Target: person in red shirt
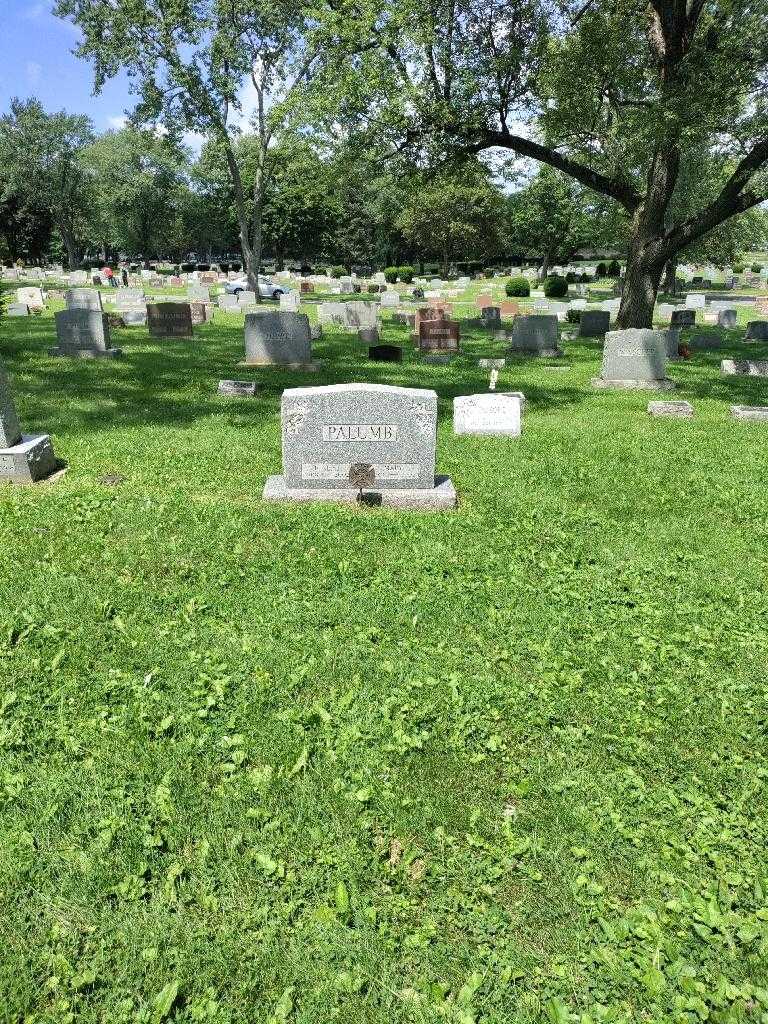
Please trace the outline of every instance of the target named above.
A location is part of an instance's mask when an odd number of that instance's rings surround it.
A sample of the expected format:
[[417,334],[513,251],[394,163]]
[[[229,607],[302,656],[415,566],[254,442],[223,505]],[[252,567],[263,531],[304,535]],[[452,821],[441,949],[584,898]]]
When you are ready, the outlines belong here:
[[106,277],[108,286],[112,287],[116,287],[117,283],[115,278],[114,273],[111,267],[105,266],[102,270],[103,277]]

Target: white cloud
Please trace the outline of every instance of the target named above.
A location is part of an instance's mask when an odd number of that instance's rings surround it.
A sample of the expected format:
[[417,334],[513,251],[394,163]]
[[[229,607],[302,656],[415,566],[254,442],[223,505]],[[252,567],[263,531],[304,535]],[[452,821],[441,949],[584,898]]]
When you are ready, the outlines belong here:
[[191,149],[195,155],[199,155],[203,145],[206,140],[206,136],[202,134],[192,131],[188,131],[183,134],[182,138],[185,145]]
[[41,65],[33,61],[27,61],[26,66],[26,74],[28,82],[31,86],[35,86],[39,84],[42,71],[43,70]]
[[123,129],[128,124],[128,119],[125,115],[111,116],[107,119],[109,125],[112,129],[119,130]]

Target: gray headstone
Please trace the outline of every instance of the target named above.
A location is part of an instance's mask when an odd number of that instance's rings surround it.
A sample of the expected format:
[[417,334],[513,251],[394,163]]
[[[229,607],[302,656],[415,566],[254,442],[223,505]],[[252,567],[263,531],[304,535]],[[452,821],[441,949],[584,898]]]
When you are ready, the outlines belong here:
[[189,338],[193,336],[192,317],[189,303],[184,302],[147,303],[147,320],[150,336],[158,338]]
[[238,304],[240,307],[247,306],[251,306],[256,304],[256,295],[255,291],[247,290],[243,290],[237,294]]
[[190,301],[199,302],[210,302],[210,291],[209,286],[193,282],[188,285],[187,293],[187,297]]
[[723,341],[721,337],[715,333],[709,334],[698,333],[691,336],[688,342],[690,349],[696,351],[716,350],[722,347]]
[[747,325],[746,332],[744,338],[745,341],[758,341],[763,342],[768,341],[768,321],[750,321]]
[[47,477],[55,470],[57,465],[49,435],[22,435],[5,368],[0,364],[0,479],[7,480],[17,483],[30,483]]
[[727,329],[732,329],[737,327],[737,310],[728,308],[730,309],[722,309],[718,311],[717,320],[718,325]]
[[8,305],[6,312],[8,317],[25,317],[29,315],[29,308],[26,304],[20,303],[12,303]]
[[670,320],[671,326],[682,327],[695,326],[696,320],[696,314],[695,309],[688,308],[676,309],[672,311]]
[[218,304],[220,308],[226,311],[236,311],[239,309],[238,296],[224,293],[218,297]]
[[58,347],[50,354],[59,355],[88,357],[120,356],[121,349],[112,349],[107,315],[96,310],[74,308],[55,312]]
[[252,365],[268,365],[285,366],[311,370],[319,369],[319,364],[312,361],[310,325],[308,318],[304,313],[268,311],[260,313],[248,314],[245,319],[245,363]]
[[518,395],[499,393],[479,394],[455,397],[453,407],[453,426],[455,434],[459,434],[518,437],[521,433],[521,403]]
[[579,337],[595,337],[604,335],[610,328],[610,312],[605,310],[585,309],[580,313]]
[[514,317],[510,341],[510,354],[521,353],[542,356],[558,356],[563,354],[559,346],[558,323],[557,317],[552,315],[518,315]]
[[255,382],[249,381],[227,380],[219,380],[218,393],[223,396],[230,397],[256,397],[258,390],[258,386]]
[[726,359],[721,361],[721,372],[726,375],[752,376],[759,377],[768,377],[768,360],[759,360],[755,361]]
[[688,401],[649,401],[647,410],[651,416],[660,417],[692,418],[694,414],[693,406]]
[[655,389],[670,390],[675,386],[666,376],[668,332],[645,329],[628,329],[606,333],[601,377],[592,380],[593,386],[600,387]]
[[70,288],[65,293],[65,300],[67,309],[79,309],[94,310],[98,312],[102,312],[102,299],[101,294],[98,290],[91,288]]
[[734,405],[729,408],[733,419],[758,422],[768,422],[768,406],[754,406],[754,407],[739,405]]
[[501,314],[500,307],[488,305],[482,308],[480,313],[484,326],[495,328],[501,325]]
[[379,503],[429,508],[452,507],[456,502],[455,492],[449,481],[435,479],[437,396],[435,391],[373,384],[354,383],[317,387],[289,389],[283,393],[281,406],[283,463],[283,476],[268,478],[264,493],[266,499],[355,501],[359,490],[350,484],[351,473],[362,468],[373,482],[368,485],[379,498]]

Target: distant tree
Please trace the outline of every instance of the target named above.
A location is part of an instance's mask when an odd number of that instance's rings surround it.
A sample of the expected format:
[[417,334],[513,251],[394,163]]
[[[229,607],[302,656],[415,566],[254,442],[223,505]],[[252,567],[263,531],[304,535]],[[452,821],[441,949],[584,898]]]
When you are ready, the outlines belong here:
[[[256,280],[262,257],[264,199],[271,172],[271,150],[285,124],[293,95],[311,79],[315,55],[307,44],[308,24],[302,3],[297,0],[217,0],[122,0],[118,3],[106,3],[102,0],[58,0],[56,14],[72,19],[84,35],[77,54],[94,62],[96,91],[120,70],[127,70],[140,100],[134,115],[137,123],[162,122],[170,132],[197,131],[222,148],[230,178],[243,258],[250,283],[260,301]],[[255,133],[257,160],[251,189],[247,189],[236,144],[246,121]],[[243,109],[244,86],[253,98],[253,111]]]
[[153,132],[129,126],[119,131],[108,132],[97,139],[84,151],[82,159],[93,179],[92,190],[96,200],[92,209],[92,235],[101,241],[105,259],[108,247],[135,256],[141,254],[145,260],[164,254],[181,195],[187,186],[185,172],[185,154],[167,138],[159,137]]
[[497,255],[499,249],[504,211],[504,203],[500,190],[491,183],[487,171],[479,163],[470,162],[457,167],[445,168],[433,176],[422,179],[414,190],[410,200],[396,221],[405,235],[422,253],[440,260],[444,275],[448,274],[450,263],[458,259],[480,259]]
[[586,189],[573,179],[544,165],[526,186],[508,197],[506,225],[508,249],[538,261],[540,280],[547,278],[550,265],[557,259],[568,260],[577,249],[588,246],[592,248],[620,245],[625,241],[627,226],[619,207]]
[[13,193],[0,202],[0,236],[4,244],[4,257],[13,262],[21,260],[39,263],[43,261],[50,247],[51,241],[52,223],[49,211],[35,202],[31,196],[21,198]]
[[61,112],[48,114],[37,99],[24,100],[12,99],[10,112],[0,117],[0,161],[5,169],[4,197],[16,196],[22,203],[28,202],[47,211],[60,234],[65,247],[70,268],[75,269],[81,260],[86,230],[85,215],[90,204],[90,181],[82,160],[83,151],[93,140],[93,127],[88,117]]

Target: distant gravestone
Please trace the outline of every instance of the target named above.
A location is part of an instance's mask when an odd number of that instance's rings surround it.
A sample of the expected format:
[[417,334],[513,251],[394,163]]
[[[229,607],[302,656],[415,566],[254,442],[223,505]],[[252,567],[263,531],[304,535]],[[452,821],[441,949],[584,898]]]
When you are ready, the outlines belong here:
[[748,376],[761,377],[768,377],[768,360],[759,360],[755,361],[726,359],[721,361],[721,372],[726,375]]
[[386,291],[381,294],[381,304],[382,308],[393,308],[399,306],[400,302],[400,296],[398,292],[394,291]]
[[192,282],[188,285],[187,292],[187,297],[190,301],[201,302],[210,302],[210,291],[208,286],[201,283]]
[[6,312],[8,317],[27,317],[29,314],[29,308],[26,304],[20,303],[12,303],[8,305]]
[[208,318],[208,304],[201,302],[190,302],[189,304],[191,320],[193,326],[198,326],[206,323]]
[[379,342],[379,332],[378,327],[362,327],[358,329],[358,339],[360,342],[369,346],[377,346]]
[[758,422],[768,422],[768,406],[754,406],[732,405],[730,409],[731,416],[738,420]]
[[688,308],[686,309],[675,309],[671,312],[670,323],[672,327],[684,327],[695,326],[696,320],[696,309]]
[[501,314],[500,307],[492,305],[487,305],[482,307],[481,312],[481,319],[484,326],[493,329],[498,328],[501,324]]
[[300,295],[296,292],[286,292],[279,296],[279,306],[281,310],[296,312],[299,310],[300,302]]
[[268,312],[248,314],[245,319],[245,346],[246,354],[244,365],[277,366],[313,372],[320,368],[320,364],[312,359],[310,326],[307,315],[293,312],[268,311]]
[[649,401],[647,408],[649,415],[656,417],[692,418],[694,414],[693,406],[688,401]]
[[81,309],[94,310],[100,312],[103,310],[101,293],[97,290],[92,288],[71,288],[65,292],[65,301],[68,309]]
[[236,311],[239,309],[238,296],[224,293],[218,297],[218,302],[219,308],[228,311]]
[[557,357],[563,354],[559,345],[558,320],[556,316],[550,315],[517,315],[514,319],[510,338],[510,354],[524,354],[542,357]]
[[518,395],[500,393],[456,396],[453,406],[453,426],[455,434],[519,437],[521,433],[521,403]]
[[75,308],[55,312],[55,318],[58,347],[49,351],[49,355],[85,358],[114,358],[122,355],[122,349],[112,348],[107,315],[96,310]]
[[690,293],[685,295],[685,306],[691,309],[704,308],[706,305],[706,296],[703,294]]
[[30,483],[46,478],[55,470],[57,465],[49,435],[23,435],[11,394],[7,375],[4,368],[0,364],[0,479],[20,483]]
[[737,327],[737,310],[729,308],[727,309],[721,309],[717,311],[717,322],[718,326],[728,329],[733,329]]
[[500,304],[500,312],[502,319],[511,319],[519,313],[519,303],[512,301],[502,301]]
[[432,353],[455,354],[459,352],[460,344],[460,330],[458,322],[443,319],[422,321],[419,326],[418,346],[421,353]]
[[579,327],[579,337],[596,337],[604,335],[610,328],[610,311],[602,310],[583,309],[581,313]]
[[239,307],[248,306],[252,306],[256,304],[256,295],[255,291],[247,290],[241,290],[237,295],[238,303]]
[[688,339],[688,344],[691,350],[695,350],[704,351],[721,349],[723,342],[722,338],[716,334],[708,334],[698,333],[693,335]]
[[373,361],[402,363],[403,351],[401,347],[389,344],[372,345],[368,352],[368,358]]
[[354,383],[285,390],[281,402],[283,475],[268,478],[264,491],[265,500],[358,502],[361,497],[369,504],[425,509],[454,508],[457,495],[449,478],[435,476],[437,397],[435,391],[373,384]]
[[258,386],[255,382],[249,381],[227,380],[219,380],[218,393],[223,396],[228,397],[256,397],[258,392]]
[[147,320],[150,336],[157,338],[189,338],[193,336],[192,316],[189,303],[163,302],[163,303],[147,303]]
[[21,287],[16,290],[17,302],[26,305],[32,309],[44,309],[44,303],[43,294],[41,288],[36,286]]
[[599,388],[672,390],[676,386],[666,376],[668,336],[666,331],[657,331],[646,329],[629,329],[606,333],[601,376],[592,380],[592,386]]
[[376,303],[364,300],[353,300],[342,304],[345,325],[348,329],[357,330],[361,328],[368,328],[377,326],[378,320],[378,313]]
[[744,341],[750,341],[763,342],[768,341],[768,321],[750,321],[747,325]]
[[147,322],[147,314],[146,307],[133,307],[131,308],[118,310],[123,322],[126,327],[139,326],[146,326]]

